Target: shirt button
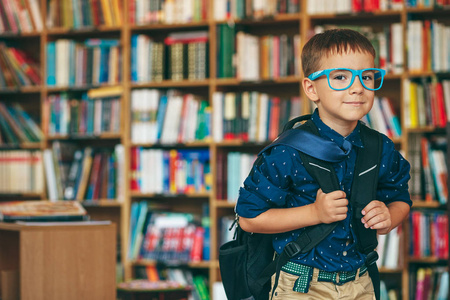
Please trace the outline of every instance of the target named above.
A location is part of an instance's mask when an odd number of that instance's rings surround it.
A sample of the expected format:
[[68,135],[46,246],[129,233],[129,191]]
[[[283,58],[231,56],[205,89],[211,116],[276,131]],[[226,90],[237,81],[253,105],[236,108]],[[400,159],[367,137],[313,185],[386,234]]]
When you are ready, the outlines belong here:
[[347,256],[347,251],[343,251],[343,256]]
[[346,242],[346,246],[348,246],[350,244],[350,240],[347,240]]

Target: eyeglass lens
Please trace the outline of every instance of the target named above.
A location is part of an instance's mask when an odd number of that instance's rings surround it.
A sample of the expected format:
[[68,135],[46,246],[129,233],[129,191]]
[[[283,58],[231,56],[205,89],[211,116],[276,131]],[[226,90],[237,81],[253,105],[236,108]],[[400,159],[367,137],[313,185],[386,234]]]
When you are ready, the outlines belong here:
[[[330,86],[334,89],[345,89],[349,88],[352,82],[352,77],[353,75],[351,71],[342,69],[338,69],[330,72],[329,77],[329,82]],[[375,69],[368,69],[362,73],[361,78],[362,76],[362,83],[365,88],[370,89],[377,89],[381,86],[382,82],[382,76],[381,72]],[[360,78],[355,78],[356,80]]]

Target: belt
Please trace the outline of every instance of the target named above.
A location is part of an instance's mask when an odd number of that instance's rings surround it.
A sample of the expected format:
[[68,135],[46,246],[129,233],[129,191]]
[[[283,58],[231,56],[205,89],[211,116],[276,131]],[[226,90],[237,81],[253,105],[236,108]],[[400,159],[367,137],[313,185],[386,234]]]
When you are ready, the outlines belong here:
[[[288,261],[281,269],[282,270],[287,273],[299,276],[299,279],[296,280],[293,290],[298,292],[307,293],[309,289],[309,285],[312,280],[314,268],[309,266],[304,265]],[[318,270],[318,275],[317,280],[320,281],[331,282],[337,285],[342,285],[348,282],[355,280],[359,270],[359,276],[361,276],[368,271],[366,265],[362,265],[360,269],[353,271],[349,271],[331,272],[322,270]]]

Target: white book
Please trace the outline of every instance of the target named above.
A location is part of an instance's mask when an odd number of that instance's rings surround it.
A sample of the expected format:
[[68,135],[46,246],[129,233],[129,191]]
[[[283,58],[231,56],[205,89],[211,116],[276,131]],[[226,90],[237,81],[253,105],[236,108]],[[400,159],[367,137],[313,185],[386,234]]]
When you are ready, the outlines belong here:
[[38,2],[38,0],[26,0],[28,1],[31,12],[32,17],[34,22],[36,32],[37,31],[42,31],[43,27],[42,15],[41,13],[40,6]]
[[403,44],[403,25],[400,23],[394,23],[392,24],[391,25],[391,37],[392,51],[392,55],[393,73],[395,74],[399,74],[403,72],[404,67]]
[[442,83],[444,95],[444,99],[447,115],[447,119],[449,123],[450,121],[450,80],[443,80]]
[[267,131],[268,114],[269,96],[268,94],[263,93],[259,95],[258,115],[257,130],[257,137],[256,141],[259,142],[265,142],[267,139],[268,134]]
[[222,282],[214,282],[213,284],[213,288],[212,299],[217,300],[227,300],[227,298],[224,287]]
[[116,178],[116,198],[118,202],[123,202],[124,200],[126,179],[125,176],[125,149],[123,145],[121,144],[117,144],[114,149],[117,161]]
[[213,139],[215,142],[219,142],[223,140],[223,93],[221,92],[214,92],[214,93],[212,98],[213,102],[212,123]]
[[47,185],[47,189],[48,197],[49,201],[50,201],[54,202],[58,200],[58,195],[56,183],[55,169],[54,168],[52,149],[45,149],[43,153],[44,163],[45,173]]
[[250,92],[250,111],[249,120],[248,131],[249,141],[254,142],[257,140],[258,112],[258,103],[259,93],[255,91],[251,91],[253,92]]
[[410,100],[411,102],[410,96],[411,98],[410,90],[410,86],[411,82],[408,79],[403,82],[403,120],[405,128],[409,128],[411,127],[410,108]]
[[398,263],[399,259],[400,235],[399,237],[398,231],[398,227],[395,227],[389,234],[388,241],[385,252],[386,257],[385,260],[385,267],[387,268],[394,269],[399,267]]
[[376,249],[379,256],[378,260],[376,262],[378,268],[382,267],[384,262],[385,256],[385,250],[387,238],[388,235],[378,235],[378,244],[377,249]]

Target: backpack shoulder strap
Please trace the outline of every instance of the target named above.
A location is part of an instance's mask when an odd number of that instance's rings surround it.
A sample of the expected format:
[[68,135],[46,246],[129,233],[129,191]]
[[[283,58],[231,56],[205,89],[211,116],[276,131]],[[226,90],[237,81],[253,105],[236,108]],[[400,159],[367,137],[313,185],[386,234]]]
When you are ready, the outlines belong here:
[[361,136],[363,143],[363,148],[357,149],[357,156],[350,200],[353,206],[353,226],[359,240],[358,246],[360,251],[367,254],[374,250],[377,245],[376,230],[366,229],[361,222],[362,215],[361,212],[366,205],[376,198],[379,172],[382,150],[382,135],[371,129],[363,125],[361,127]]

